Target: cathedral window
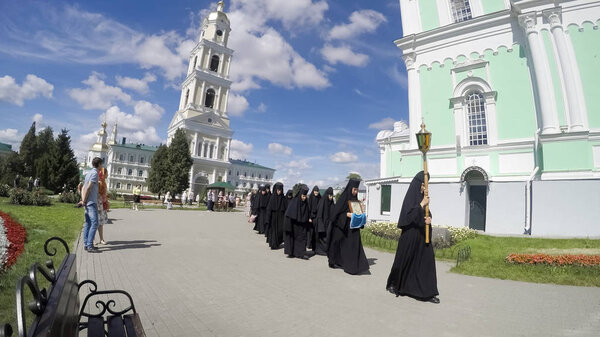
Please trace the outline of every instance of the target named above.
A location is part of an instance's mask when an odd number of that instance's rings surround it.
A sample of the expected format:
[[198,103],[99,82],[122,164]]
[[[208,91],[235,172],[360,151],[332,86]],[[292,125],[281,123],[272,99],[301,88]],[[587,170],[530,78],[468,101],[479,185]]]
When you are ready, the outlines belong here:
[[214,150],[214,145],[211,145],[210,147],[210,151],[209,158],[213,158]]
[[122,173],[122,168],[118,168],[117,170],[117,174],[121,175]]
[[215,99],[215,92],[213,89],[209,89],[206,91],[205,106],[205,107],[212,108],[213,108]]
[[472,12],[469,0],[451,0],[451,9],[453,18],[455,23],[462,22],[467,20],[472,19]]
[[143,164],[145,159],[143,158],[145,157],[140,157],[140,163]]
[[138,177],[142,177],[143,175],[143,170],[138,170]]
[[485,100],[481,92],[472,92],[467,95],[466,101],[468,120],[468,132],[470,145],[487,145],[488,143],[485,104]]
[[133,170],[132,169],[128,169],[128,175],[131,176],[133,175]]
[[211,58],[210,66],[210,70],[214,72],[218,71],[219,64],[220,60],[219,56],[215,55],[214,54]]
[[116,188],[119,189],[121,188],[121,183],[117,182],[116,184]]
[[124,155],[123,154],[119,154],[119,159],[120,161],[124,161]]

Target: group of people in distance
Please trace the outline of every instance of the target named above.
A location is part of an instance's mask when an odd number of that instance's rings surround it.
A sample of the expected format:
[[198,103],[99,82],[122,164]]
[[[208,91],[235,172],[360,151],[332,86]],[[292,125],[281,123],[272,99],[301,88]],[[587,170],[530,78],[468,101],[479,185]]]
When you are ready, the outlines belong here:
[[[298,258],[307,260],[314,255],[327,255],[330,268],[340,268],[352,275],[369,273],[369,264],[361,241],[360,228],[351,228],[352,213],[350,202],[358,201],[359,180],[350,179],[340,196],[335,200],[332,187],[328,188],[322,197],[318,186],[314,186],[310,193],[307,185],[301,184],[296,194],[291,189],[284,193],[283,183],[276,183],[271,190],[269,185],[261,186],[258,191],[254,190],[248,200],[250,204],[247,213],[256,233],[264,235],[270,248],[274,251],[284,245],[284,253],[289,258]],[[439,303],[433,246],[425,241],[425,232],[426,224],[431,224],[431,215],[425,218],[425,208],[429,203],[429,197],[424,185],[424,175],[421,171],[413,179],[404,199],[398,225],[402,230],[394,262],[388,278],[386,289],[397,296],[409,296],[418,300]]]

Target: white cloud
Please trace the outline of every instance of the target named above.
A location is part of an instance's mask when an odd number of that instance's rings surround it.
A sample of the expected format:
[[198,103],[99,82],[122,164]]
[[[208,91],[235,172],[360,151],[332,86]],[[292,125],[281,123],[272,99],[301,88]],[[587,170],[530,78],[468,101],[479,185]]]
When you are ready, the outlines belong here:
[[392,118],[388,117],[376,122],[369,124],[369,129],[373,129],[382,130],[392,129],[396,121]]
[[347,40],[355,38],[359,35],[367,33],[372,33],[377,29],[379,25],[387,21],[384,15],[379,12],[372,10],[360,10],[352,13],[349,18],[349,23],[334,26],[330,31],[327,37],[330,40],[338,39],[339,40]]
[[[134,107],[134,113],[131,114],[121,111],[118,106],[113,106],[106,110],[105,114],[102,114],[100,119],[105,121],[110,125],[116,122],[118,124],[119,134],[121,130],[133,132],[140,130],[147,130],[158,122],[159,122],[164,112],[163,108],[156,104],[152,104],[145,101],[138,101]],[[153,138],[154,141],[160,141],[160,138]]]
[[25,79],[22,85],[17,84],[13,77],[6,75],[0,78],[0,101],[5,101],[19,106],[23,106],[25,100],[29,100],[34,99],[41,95],[48,98],[52,97],[54,86],[43,79],[32,74],[28,74]]
[[18,146],[20,143],[24,135],[19,133],[17,129],[7,128],[8,129],[0,130],[0,142],[6,143],[12,145],[13,147],[11,148],[15,151],[18,150]]
[[267,111],[267,105],[261,102],[257,108],[257,111],[263,113]]
[[327,43],[321,50],[322,57],[334,66],[337,62],[349,65],[363,67],[368,63],[369,59],[368,55],[359,53],[355,53],[350,47],[346,45],[335,47]]
[[388,73],[388,76],[403,88],[406,89],[408,88],[408,81],[406,73],[400,72],[397,65],[394,65],[390,70]]
[[355,154],[348,152],[337,152],[329,157],[331,161],[335,162],[336,163],[346,163],[355,162],[359,159],[358,158]]
[[140,79],[128,77],[122,77],[117,75],[116,78],[118,85],[124,88],[131,89],[141,94],[146,94],[149,92],[149,88],[148,84],[157,80],[156,76],[150,73],[146,73],[144,77]]
[[292,148],[281,144],[279,143],[272,143],[268,144],[268,149],[270,153],[275,154],[291,155],[292,153]]
[[126,94],[121,88],[108,85],[102,79],[103,75],[95,72],[94,72],[85,80],[81,82],[88,86],[84,88],[77,88],[69,89],[68,92],[69,96],[81,104],[83,108],[87,110],[98,109],[107,109],[119,101],[129,104],[132,100],[130,95]]
[[241,141],[234,139],[231,140],[230,151],[230,158],[233,159],[246,159],[253,149],[253,145],[250,143],[245,143]]
[[294,160],[288,162],[281,165],[281,167],[290,169],[299,170],[304,170],[312,168],[312,166],[309,162],[310,160],[306,158],[302,159]]
[[247,109],[249,105],[248,101],[244,96],[236,94],[232,92],[229,95],[227,106],[228,111],[227,111],[229,115],[236,116],[241,116]]

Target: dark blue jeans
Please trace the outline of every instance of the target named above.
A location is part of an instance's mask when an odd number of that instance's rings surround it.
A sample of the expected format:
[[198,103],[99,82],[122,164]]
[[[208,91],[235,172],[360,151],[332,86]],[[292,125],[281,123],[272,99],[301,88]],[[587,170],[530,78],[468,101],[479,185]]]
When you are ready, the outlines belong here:
[[98,213],[96,204],[85,205],[85,224],[83,230],[83,240],[85,249],[93,247],[93,242],[98,226]]

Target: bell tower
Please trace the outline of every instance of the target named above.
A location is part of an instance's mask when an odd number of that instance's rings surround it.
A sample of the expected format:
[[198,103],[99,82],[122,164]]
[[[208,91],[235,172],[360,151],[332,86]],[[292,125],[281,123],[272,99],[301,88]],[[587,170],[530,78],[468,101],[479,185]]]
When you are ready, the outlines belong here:
[[227,181],[230,145],[233,132],[230,128],[230,122],[227,112],[227,103],[230,92],[231,82],[229,78],[230,63],[232,59],[233,51],[227,47],[231,29],[229,20],[224,11],[225,5],[223,1],[219,1],[216,10],[206,16],[202,23],[199,39],[197,44],[190,53],[189,64],[186,77],[181,86],[181,93],[179,106],[168,128],[167,143],[171,140],[177,129],[184,129],[189,141],[191,154],[194,161],[190,174],[190,189],[197,193],[203,188],[197,185],[197,181],[212,183],[219,181]]

